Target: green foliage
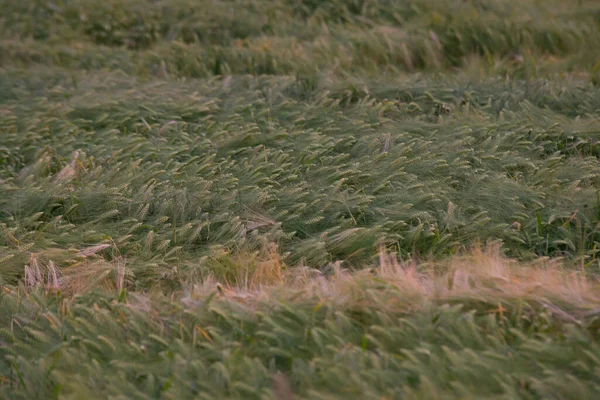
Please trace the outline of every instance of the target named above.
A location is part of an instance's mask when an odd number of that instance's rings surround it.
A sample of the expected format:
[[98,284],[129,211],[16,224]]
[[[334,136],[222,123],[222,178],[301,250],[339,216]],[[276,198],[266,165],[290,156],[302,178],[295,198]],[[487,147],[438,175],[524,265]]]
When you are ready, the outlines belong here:
[[[232,251],[256,251],[268,243],[277,243],[291,265],[302,261],[317,268],[339,259],[353,263],[368,260],[382,244],[403,255],[438,256],[453,253],[476,240],[502,242],[511,255],[526,258],[538,256],[568,256],[595,268],[597,247],[600,240],[598,189],[600,174],[597,137],[600,93],[594,85],[572,82],[506,82],[490,79],[474,83],[434,79],[426,84],[410,81],[323,81],[308,93],[303,83],[291,78],[232,77],[220,80],[139,84],[117,74],[63,76],[60,71],[46,70],[35,78],[14,70],[6,70],[4,82],[10,82],[1,121],[3,131],[1,220],[5,241],[2,252],[5,279],[13,282],[22,270],[22,246],[33,252],[110,243],[114,252],[127,258],[140,287],[150,287],[177,267],[176,280],[202,275],[202,260],[216,244]],[[20,97],[25,90],[38,91],[37,97]]]
[[[279,0],[112,0],[101,2],[88,0],[2,0],[0,18],[0,281],[0,398],[273,398],[290,389],[301,398],[349,397],[354,398],[595,398],[598,393],[598,326],[593,313],[565,321],[531,303],[525,314],[515,310],[516,299],[507,299],[510,317],[487,315],[489,302],[467,298],[399,311],[381,311],[391,298],[379,292],[359,306],[283,300],[247,305],[207,297],[202,305],[184,306],[174,299],[184,290],[216,280],[247,289],[280,281],[282,271],[303,265],[330,273],[338,262],[349,269],[370,266],[381,248],[405,258],[435,259],[452,255],[479,241],[498,244],[513,258],[563,257],[587,276],[598,274],[600,238],[600,52],[600,2],[593,0],[471,0]],[[141,292],[170,294],[169,299],[142,297]],[[274,389],[272,378],[279,373],[286,377]],[[91,289],[108,289],[116,295],[89,293]],[[36,292],[40,285],[63,294]]]
[[162,0],[156,1],[140,0],[96,2],[89,0],[66,0],[54,2],[5,0],[0,18],[0,65],[52,65],[74,69],[102,69],[123,70],[143,76],[162,77],[206,77],[215,74],[310,74],[325,70],[374,74],[404,70],[437,70],[470,64],[469,57],[475,55],[485,62],[486,68],[505,69],[524,75],[538,75],[547,69],[553,72],[571,71],[592,73],[598,69],[598,57],[592,49],[600,47],[600,7],[595,0],[580,1],[576,4],[562,0],[536,1],[481,0],[473,1],[445,0],[393,0],[291,1],[239,0],[218,1]]
[[245,305],[214,294],[182,304],[162,297],[150,298],[131,294],[127,303],[106,295],[88,295],[70,300],[38,293],[4,293],[0,301],[1,341],[0,394],[4,398],[98,398],[115,397],[138,398],[273,398],[276,391],[272,378],[277,371],[286,376],[295,398],[401,398],[521,398],[534,399],[558,396],[565,399],[594,398],[600,393],[597,377],[600,360],[597,317],[564,318],[552,312],[547,298],[543,304],[514,299],[502,302],[503,314],[494,314],[495,305],[491,300],[455,298],[436,303],[415,302],[403,292],[382,286],[381,280],[356,300],[360,306],[342,305],[316,299],[287,300],[291,295],[261,303]]

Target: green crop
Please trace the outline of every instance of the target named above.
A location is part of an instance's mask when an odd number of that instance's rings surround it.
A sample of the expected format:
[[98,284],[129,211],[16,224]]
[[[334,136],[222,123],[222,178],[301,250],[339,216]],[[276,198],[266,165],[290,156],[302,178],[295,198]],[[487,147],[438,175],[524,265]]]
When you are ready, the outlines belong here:
[[[413,297],[399,293],[387,274],[376,275],[383,254],[394,254],[434,281],[449,271],[448,262],[478,246],[493,246],[524,270],[539,271],[533,264],[553,259],[594,287],[600,268],[600,5],[596,0],[329,0],[113,0],[102,2],[87,0],[0,0],[0,287],[0,398],[288,398],[426,398],[595,398],[599,371],[597,305],[591,300],[562,309],[563,302],[511,293],[512,285],[500,300],[479,289],[443,300],[433,296],[410,307]],[[302,294],[303,287],[338,276],[341,270],[352,270],[351,281],[375,273],[365,289],[321,299]],[[231,302],[227,290],[254,300]],[[193,305],[179,301],[187,295],[194,297]]]

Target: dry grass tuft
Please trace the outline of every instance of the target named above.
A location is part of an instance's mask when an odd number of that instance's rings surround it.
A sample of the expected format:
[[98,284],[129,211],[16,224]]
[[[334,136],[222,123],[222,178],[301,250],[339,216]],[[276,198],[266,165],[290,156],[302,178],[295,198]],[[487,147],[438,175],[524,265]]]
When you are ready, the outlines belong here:
[[25,286],[32,289],[43,288],[49,291],[59,291],[66,295],[75,295],[95,290],[110,291],[120,291],[125,288],[131,277],[129,272],[125,266],[126,262],[124,257],[118,256],[109,261],[97,254],[101,251],[110,247],[107,243],[86,248],[80,251],[72,250],[49,249],[35,253],[31,252],[27,263],[24,267],[23,282]]
[[218,294],[235,302],[254,303],[277,299],[289,301],[314,300],[335,304],[340,308],[369,307],[379,302],[380,308],[388,312],[409,311],[434,303],[461,303],[473,301],[503,308],[507,303],[522,302],[539,305],[563,317],[573,314],[570,318],[597,311],[600,300],[600,284],[595,280],[585,278],[573,270],[563,269],[558,261],[543,260],[528,264],[520,263],[504,258],[498,248],[475,249],[467,255],[457,256],[450,261],[433,269],[424,267],[413,261],[401,262],[393,255],[381,251],[378,266],[358,271],[349,271],[335,263],[332,275],[327,276],[313,269],[294,268],[288,273],[283,273],[282,263],[277,255],[272,261],[262,260],[263,267],[236,284],[230,282],[223,286],[213,277],[194,287],[186,302],[204,298],[207,293],[218,287]]
[[[395,255],[380,251],[377,266],[350,272],[339,263],[334,263],[328,276],[316,269],[299,266],[288,269],[275,246],[268,246],[256,253],[214,253],[212,258],[204,261],[207,273],[194,281],[182,283],[189,296],[183,297],[186,303],[201,299],[216,288],[218,295],[236,302],[255,303],[272,299],[300,301],[316,299],[321,302],[329,302],[343,308],[371,306],[385,298],[380,307],[390,312],[411,310],[433,303],[449,303],[475,301],[496,305],[516,300],[541,305],[558,314],[567,315],[594,312],[600,303],[600,284],[594,278],[585,278],[578,272],[562,267],[558,260],[543,259],[527,264],[508,259],[502,256],[498,248],[475,249],[469,253],[435,265],[421,264],[413,260],[400,262]],[[125,290],[133,279],[132,273],[126,266],[126,258],[118,256],[109,262],[96,253],[110,246],[101,244],[77,252],[80,260],[61,270],[45,253],[31,254],[24,271],[24,282],[27,287],[40,287],[72,295],[98,290],[112,292]]]

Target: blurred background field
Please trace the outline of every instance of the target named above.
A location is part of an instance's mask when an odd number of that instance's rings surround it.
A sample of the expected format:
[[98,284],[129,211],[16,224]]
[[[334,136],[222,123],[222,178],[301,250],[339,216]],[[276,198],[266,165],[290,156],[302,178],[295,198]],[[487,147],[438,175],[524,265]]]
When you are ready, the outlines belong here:
[[[597,276],[600,271],[600,2],[589,0],[414,0],[278,0],[116,0],[0,1],[0,284],[3,288],[0,316],[0,393],[7,398],[287,398],[455,398],[595,398],[600,364]],[[454,277],[463,276],[464,290],[453,291]]]

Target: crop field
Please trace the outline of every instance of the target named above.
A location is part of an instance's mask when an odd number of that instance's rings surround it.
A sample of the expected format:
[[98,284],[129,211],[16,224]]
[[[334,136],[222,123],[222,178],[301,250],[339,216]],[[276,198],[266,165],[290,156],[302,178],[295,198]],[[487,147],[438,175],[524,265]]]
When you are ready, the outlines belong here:
[[600,393],[600,2],[591,0],[129,0],[0,0],[0,399],[597,399]]

